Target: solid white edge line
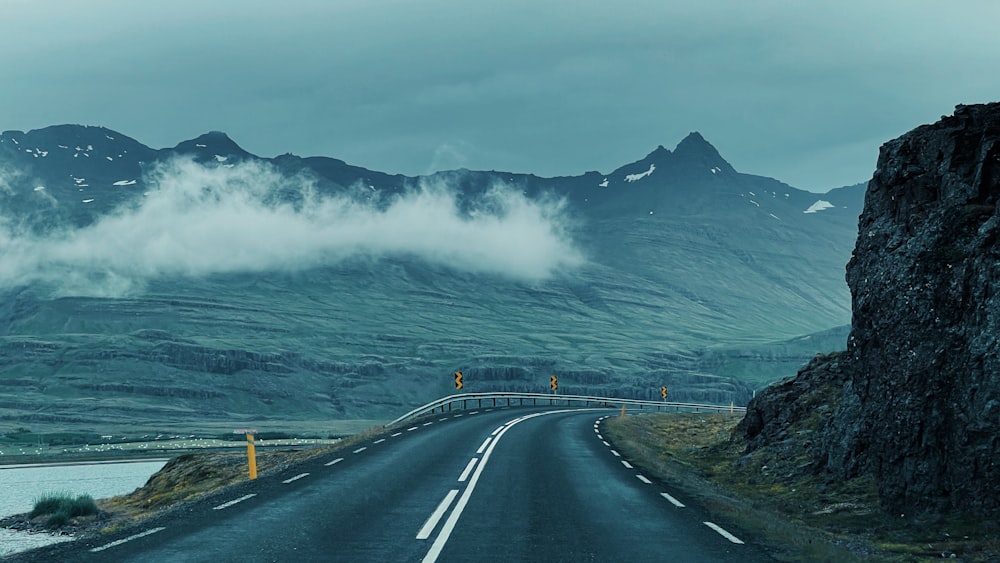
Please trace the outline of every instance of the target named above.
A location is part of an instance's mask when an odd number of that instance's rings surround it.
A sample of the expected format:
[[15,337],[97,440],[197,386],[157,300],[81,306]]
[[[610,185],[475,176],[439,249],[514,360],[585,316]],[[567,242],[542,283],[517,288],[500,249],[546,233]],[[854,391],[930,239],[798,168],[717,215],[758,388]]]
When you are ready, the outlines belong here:
[[472,458],[463,471],[458,479],[459,482],[465,482],[473,469],[475,465],[479,458]]
[[504,426],[500,426],[502,427],[499,427],[492,432],[490,436],[494,436],[498,433],[503,430]]
[[476,453],[477,455],[481,455],[489,445],[491,441],[493,438],[492,437],[488,437],[477,450]]
[[156,533],[165,529],[165,527],[156,527],[134,535],[118,540],[109,543],[102,546],[90,549],[89,552],[95,553],[123,544],[127,542],[147,536]]
[[457,489],[450,490],[435,510],[429,517],[417,534],[416,539],[421,540],[427,540],[459,492]]
[[331,466],[340,462],[345,458],[338,458],[324,464],[326,466]]
[[644,483],[647,484],[651,484],[651,481],[643,475],[641,474],[637,474],[636,477],[638,479]]
[[669,494],[665,492],[661,492],[660,495],[677,507],[681,508],[685,508],[685,505]]
[[384,442],[387,440],[384,438],[377,440],[372,443],[374,444],[379,444]]
[[287,484],[303,478],[311,474],[307,472],[295,476],[283,481],[282,482],[282,483]]
[[702,523],[704,524],[718,533],[731,542],[735,544],[744,544],[744,542],[732,534],[722,528],[716,524],[706,521]]
[[214,507],[213,506],[213,510],[221,510],[229,507],[241,502],[249,499],[257,495],[255,493],[251,493],[238,498],[219,505]]
[[366,447],[361,447],[359,448],[354,450],[353,452],[354,454],[358,454],[366,450],[368,448]]
[[622,465],[629,469],[632,469],[633,467],[629,462],[625,460],[621,460]]

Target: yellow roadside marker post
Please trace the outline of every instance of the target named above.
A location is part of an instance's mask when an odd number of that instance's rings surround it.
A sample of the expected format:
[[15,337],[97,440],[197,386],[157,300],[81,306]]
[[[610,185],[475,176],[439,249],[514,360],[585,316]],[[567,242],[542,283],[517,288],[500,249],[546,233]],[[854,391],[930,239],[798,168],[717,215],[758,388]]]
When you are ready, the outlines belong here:
[[248,467],[249,469],[249,479],[253,480],[257,478],[257,471],[255,455],[255,443],[253,434],[246,434],[247,442]]
[[626,412],[626,406],[624,405],[622,405],[621,412],[621,417],[624,417]]

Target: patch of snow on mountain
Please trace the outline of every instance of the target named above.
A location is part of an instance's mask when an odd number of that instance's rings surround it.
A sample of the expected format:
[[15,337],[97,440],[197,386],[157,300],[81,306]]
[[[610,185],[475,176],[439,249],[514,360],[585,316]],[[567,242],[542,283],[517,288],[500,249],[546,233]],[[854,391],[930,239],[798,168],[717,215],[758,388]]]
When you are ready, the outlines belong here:
[[207,145],[203,144],[196,144],[195,146],[199,148],[207,148]]
[[751,196],[756,197],[756,193],[751,191],[750,191],[747,193]]
[[638,174],[630,174],[625,177],[625,182],[634,182],[648,176],[652,174],[655,169],[655,164],[651,164],[648,170],[642,173]]
[[760,204],[757,202],[751,199],[749,202],[758,207],[760,207]]
[[721,168],[717,167],[714,167],[709,170],[714,174],[716,174],[719,172],[721,172]]
[[125,186],[132,185],[136,184],[136,180],[132,179],[134,180],[120,180],[113,183],[114,186]]
[[60,145],[62,144],[58,145],[56,145],[60,148],[64,149],[68,149],[68,147],[64,145]]
[[107,135],[105,135],[106,138],[110,140],[114,140],[114,137]]
[[19,145],[19,143],[16,139],[12,138],[11,137],[11,141],[16,145]]
[[769,217],[770,216],[775,219],[780,221],[780,218],[773,214],[774,213],[769,213]]
[[834,205],[827,201],[823,200],[818,200],[802,213],[813,213],[834,207]]
[[43,186],[38,186],[34,188],[35,193],[36,192],[45,190],[45,187]]
[[215,160],[218,162],[224,162],[229,159],[227,157],[219,155],[214,155]]
[[109,161],[113,161],[113,158],[110,156],[106,156],[106,159]]
[[603,178],[605,179],[600,183],[598,185],[599,187],[606,188],[608,187],[609,183],[607,178]]
[[92,198],[88,199],[82,200],[82,203],[90,203],[94,201],[94,200],[95,199]]

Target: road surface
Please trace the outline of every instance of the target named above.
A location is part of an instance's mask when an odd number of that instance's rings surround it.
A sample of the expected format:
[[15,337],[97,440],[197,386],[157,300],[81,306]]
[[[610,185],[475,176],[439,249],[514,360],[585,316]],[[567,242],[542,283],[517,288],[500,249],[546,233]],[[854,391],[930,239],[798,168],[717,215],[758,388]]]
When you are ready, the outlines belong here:
[[607,409],[552,408],[471,410],[436,415],[372,438],[353,447],[240,486],[117,535],[55,546],[38,556],[68,561],[211,561],[349,561],[353,562],[584,561],[730,561],[746,563],[771,559],[738,531],[712,520],[680,491],[672,490],[635,469],[602,435],[601,420],[616,413]]

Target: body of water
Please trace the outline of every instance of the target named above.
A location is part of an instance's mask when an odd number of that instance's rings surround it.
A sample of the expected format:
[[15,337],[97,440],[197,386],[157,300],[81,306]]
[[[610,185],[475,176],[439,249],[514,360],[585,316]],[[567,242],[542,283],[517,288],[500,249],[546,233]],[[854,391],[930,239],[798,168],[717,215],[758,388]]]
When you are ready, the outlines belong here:
[[[89,495],[95,499],[108,498],[129,493],[145,484],[149,477],[164,466],[167,459],[129,462],[117,462],[56,465],[0,465],[0,517],[32,511],[36,499],[51,494],[65,493],[72,496]],[[0,529],[0,557],[58,541],[66,541],[66,537],[47,534],[33,534]]]

